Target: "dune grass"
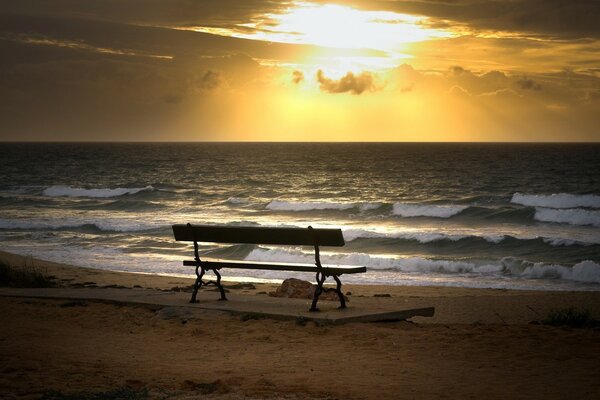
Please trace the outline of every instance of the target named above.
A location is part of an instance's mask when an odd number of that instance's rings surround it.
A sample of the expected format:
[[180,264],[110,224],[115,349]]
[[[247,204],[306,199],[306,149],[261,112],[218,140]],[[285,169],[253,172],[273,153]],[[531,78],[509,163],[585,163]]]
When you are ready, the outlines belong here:
[[600,326],[600,321],[594,320],[591,316],[590,311],[585,309],[581,310],[574,307],[567,308],[551,310],[542,322],[543,325],[560,326],[566,326],[576,328],[591,328]]
[[51,287],[55,286],[53,280],[45,274],[37,267],[32,262],[30,266],[16,267],[4,262],[0,262],[0,286],[27,288]]

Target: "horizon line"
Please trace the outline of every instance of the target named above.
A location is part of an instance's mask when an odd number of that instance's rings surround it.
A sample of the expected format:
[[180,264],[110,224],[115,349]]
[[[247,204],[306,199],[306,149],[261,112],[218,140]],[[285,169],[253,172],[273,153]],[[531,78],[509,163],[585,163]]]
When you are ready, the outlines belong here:
[[359,144],[387,144],[391,143],[404,144],[600,144],[600,139],[596,141],[561,141],[557,140],[553,141],[264,141],[258,140],[254,141],[250,140],[174,140],[170,141],[166,140],[117,140],[113,141],[109,140],[0,140],[0,144],[65,144],[69,143],[76,144],[141,144],[145,143],[152,144],[175,144],[179,143],[184,144],[194,143],[217,144],[258,144],[262,143],[267,144],[320,144],[350,144],[354,143]]

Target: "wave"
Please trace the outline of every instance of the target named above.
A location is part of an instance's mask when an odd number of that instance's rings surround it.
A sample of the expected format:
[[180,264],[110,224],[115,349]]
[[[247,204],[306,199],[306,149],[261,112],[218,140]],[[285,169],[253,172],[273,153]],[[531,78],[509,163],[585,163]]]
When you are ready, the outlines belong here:
[[144,191],[153,191],[154,187],[150,185],[142,188],[117,188],[111,189],[107,188],[93,189],[88,189],[59,185],[54,185],[43,190],[42,194],[45,196],[56,197],[77,197],[100,198],[107,198],[133,194]]
[[122,220],[94,221],[93,222],[61,219],[59,220],[49,220],[19,219],[15,220],[9,219],[0,219],[0,229],[5,230],[54,230],[59,231],[72,230],[88,232],[92,233],[96,232],[141,232],[160,228],[160,226],[142,223],[136,221]]
[[167,209],[169,206],[156,201],[137,200],[129,199],[121,199],[107,202],[104,200],[98,200],[102,203],[95,202],[91,204],[76,204],[68,207],[86,210],[107,210],[111,211],[138,212],[147,212]]
[[382,207],[385,204],[378,202],[372,202],[368,203],[361,203],[359,206],[360,211],[364,211],[363,212],[376,210]]
[[444,233],[418,232],[380,232],[358,229],[350,229],[348,230],[344,230],[343,233],[345,240],[349,242],[359,239],[375,239],[373,238],[390,239],[413,240],[422,243],[429,243],[439,241],[449,241],[456,242],[464,239],[471,238],[482,239],[491,243],[498,243],[503,240],[506,236],[502,235],[492,235],[479,237],[474,235],[448,234]]
[[403,217],[426,217],[449,218],[460,213],[470,206],[454,205],[433,205],[417,204],[395,203],[393,206],[393,214]]
[[535,212],[534,219],[544,222],[563,223],[574,225],[591,225],[600,227],[600,211],[589,210],[576,208],[572,209],[558,209],[538,207]]
[[446,233],[430,232],[382,232],[359,229],[348,229],[342,231],[346,241],[350,242],[361,239],[388,239],[411,240],[416,241],[423,244],[442,241],[456,242],[470,240],[484,241],[493,244],[498,244],[505,241],[521,241],[525,242],[532,241],[539,241],[554,246],[573,246],[575,245],[588,246],[600,244],[600,237],[592,241],[582,241],[568,238],[558,237],[543,237],[538,236],[526,237],[517,237],[503,234],[495,235],[450,234]]
[[[366,217],[379,218],[383,216],[390,216],[406,218],[425,218],[463,220],[476,223],[484,220],[504,223],[509,222],[520,224],[531,224],[535,221],[561,223],[575,225],[589,225],[600,226],[600,211],[577,208],[572,209],[568,208],[556,209],[552,208],[528,206],[524,207],[514,206],[496,206],[486,207],[470,204],[426,204],[410,203],[354,202],[316,201],[291,201],[274,199],[265,204],[258,199],[248,198],[230,197],[224,202],[236,207],[252,206],[278,212],[293,212],[326,211],[356,213],[361,212]],[[517,192],[513,197],[519,199]],[[584,203],[580,198],[578,203]],[[501,239],[494,239],[490,237],[490,241]]]
[[562,279],[590,283],[600,283],[600,265],[590,260],[586,260],[576,264],[572,267],[561,266],[563,265],[537,263],[526,267],[520,275],[523,277],[533,278],[556,279]]
[[251,199],[247,198],[229,197],[225,202],[227,203],[236,205],[241,204],[248,204],[252,203]]
[[302,202],[300,201],[293,201],[273,200],[266,205],[266,209],[277,211],[305,211],[328,210],[339,210],[341,211],[356,208],[362,211],[368,211],[375,210],[383,205],[380,203],[353,203],[331,202],[321,201],[323,202],[313,201]]
[[[377,217],[390,214],[404,218],[412,218],[416,217],[466,220],[473,222],[484,220],[502,222],[511,222],[521,224],[530,224],[536,221],[558,223],[574,225],[587,225],[600,226],[600,210],[591,210],[579,208],[567,209],[559,209],[539,207],[484,207],[469,205],[446,204],[446,205],[429,204],[387,203],[345,203],[341,202],[293,201],[271,200],[265,208],[274,211],[329,211],[366,212],[376,210],[380,210]],[[250,200],[231,198],[227,202],[234,204],[248,204]],[[489,241],[500,240],[499,238],[494,239],[490,237]]]
[[512,197],[511,202],[517,204],[533,207],[542,207],[559,209],[583,207],[590,208],[600,208],[600,196],[591,194],[583,195],[579,195],[564,193],[545,195],[539,195],[523,194],[516,192]]
[[[419,257],[391,258],[360,253],[350,254],[322,254],[321,258],[324,264],[355,265],[367,266],[369,271],[395,271],[408,273],[437,274],[466,274],[533,279],[559,279],[590,283],[600,283],[600,265],[590,260],[582,261],[571,267],[562,265],[542,263],[534,263],[509,257],[504,258],[498,261],[480,262],[429,259]],[[291,262],[314,263],[313,254],[281,249],[267,249],[259,247],[251,251],[245,259],[251,261],[274,262]]]

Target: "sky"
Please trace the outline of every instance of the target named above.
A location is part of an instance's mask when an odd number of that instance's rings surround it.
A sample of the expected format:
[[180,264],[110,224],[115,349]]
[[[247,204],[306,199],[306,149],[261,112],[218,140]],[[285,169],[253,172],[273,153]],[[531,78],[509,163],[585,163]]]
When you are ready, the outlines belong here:
[[343,1],[185,0],[0,0],[0,141],[470,141],[600,141],[600,3],[596,0],[353,0]]

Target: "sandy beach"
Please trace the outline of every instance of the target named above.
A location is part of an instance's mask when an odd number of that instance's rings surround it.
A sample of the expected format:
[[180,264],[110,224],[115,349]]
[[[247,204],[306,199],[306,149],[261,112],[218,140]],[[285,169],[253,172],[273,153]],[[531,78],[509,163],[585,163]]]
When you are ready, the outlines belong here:
[[[427,398],[595,398],[600,391],[600,333],[597,328],[580,329],[542,325],[538,323],[549,310],[573,306],[590,311],[593,318],[600,318],[600,294],[595,292],[531,292],[423,287],[348,286],[351,307],[360,307],[372,302],[392,302],[408,307],[429,305],[437,308],[434,318],[417,317],[408,322],[354,323],[338,326],[265,319],[247,319],[221,312],[205,312],[195,319],[164,318],[159,307],[88,301],[0,297],[1,316],[0,345],[1,369],[0,388],[3,398],[19,399],[78,393],[111,393],[126,388],[142,398],[214,398],[218,399],[261,398],[305,399],[314,398],[374,399]],[[63,286],[77,287],[146,288],[167,290],[191,284],[191,279],[96,270],[52,263],[1,252],[0,260],[15,265],[33,265]],[[273,289],[273,285],[254,284],[254,288],[236,289],[248,296],[262,296]]]

